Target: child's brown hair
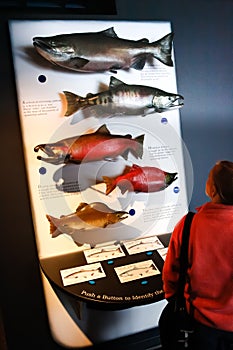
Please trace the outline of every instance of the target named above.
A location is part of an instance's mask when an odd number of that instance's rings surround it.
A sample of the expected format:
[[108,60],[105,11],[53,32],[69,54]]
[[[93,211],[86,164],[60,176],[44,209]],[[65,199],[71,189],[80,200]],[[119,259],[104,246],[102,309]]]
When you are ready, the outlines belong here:
[[213,169],[213,180],[217,191],[220,197],[223,204],[233,205],[233,162],[227,161],[228,160],[225,160],[217,162]]

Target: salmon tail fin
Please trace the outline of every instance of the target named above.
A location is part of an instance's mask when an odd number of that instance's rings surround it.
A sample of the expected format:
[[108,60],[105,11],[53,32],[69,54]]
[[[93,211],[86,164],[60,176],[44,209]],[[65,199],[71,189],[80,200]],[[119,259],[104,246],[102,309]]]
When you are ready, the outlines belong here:
[[66,99],[67,105],[67,107],[66,111],[65,116],[69,116],[73,114],[85,106],[85,98],[84,98],[73,93],[68,91],[63,91],[64,94]]
[[134,139],[138,144],[136,149],[134,153],[135,157],[138,158],[142,159],[143,153],[143,147],[144,139],[145,135],[144,134],[137,137]]
[[102,177],[104,182],[106,186],[106,190],[105,194],[107,195],[109,194],[115,189],[116,185],[114,179],[111,178],[106,176],[104,176]]
[[54,221],[55,221],[53,217],[49,215],[46,215],[46,217],[48,220],[50,224],[50,233],[53,239],[54,238],[58,236],[62,233],[57,227],[58,226],[56,226]]
[[173,66],[173,63],[171,55],[172,53],[172,46],[174,34],[173,31],[162,38],[155,42],[151,43],[151,45],[156,47],[156,51],[155,52],[154,57],[163,63],[168,66]]

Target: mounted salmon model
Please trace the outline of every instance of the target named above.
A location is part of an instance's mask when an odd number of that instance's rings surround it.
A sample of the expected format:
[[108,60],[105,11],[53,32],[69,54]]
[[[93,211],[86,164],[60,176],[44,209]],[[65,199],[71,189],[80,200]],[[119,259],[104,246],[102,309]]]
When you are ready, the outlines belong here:
[[115,161],[118,156],[122,156],[126,160],[130,151],[136,158],[142,158],[143,152],[144,135],[141,135],[133,139],[131,135],[111,135],[105,124],[93,133],[76,136],[69,138],[63,139],[54,143],[42,144],[37,145],[34,149],[35,153],[41,150],[49,157],[45,157],[37,156],[38,159],[52,164],[73,163],[79,164],[82,162],[87,162],[103,160],[110,161]]
[[164,171],[156,167],[149,167],[147,166],[143,167],[133,164],[132,167],[126,166],[122,174],[114,178],[103,176],[103,180],[106,185],[106,195],[110,194],[118,185],[123,195],[126,191],[143,192],[147,193],[152,192],[157,192],[165,189],[166,188],[177,179],[177,172],[171,173]]
[[133,68],[138,70],[142,70],[147,60],[151,58],[155,58],[168,66],[173,66],[173,62],[171,56],[172,49],[173,33],[170,33],[158,40],[151,43],[145,38],[137,41],[124,39],[119,38],[115,32],[113,27],[99,32],[75,33],[58,35],[47,37],[33,37],[33,45],[38,53],[47,60],[54,64],[73,71],[84,72],[101,72],[108,71],[116,73],[116,71],[121,69],[126,70]]
[[[84,203],[80,203],[75,212],[67,215],[63,215],[59,218],[57,218],[47,214],[46,216],[50,224],[50,233],[53,239],[61,234],[67,234],[74,237],[76,233],[83,231],[83,232],[92,230],[96,230],[98,227],[103,229],[110,225],[113,225],[127,218],[129,213],[125,211],[117,211],[112,209],[105,204],[100,202],[94,202],[89,204],[82,202]],[[81,243],[76,241],[76,244],[81,245]]]
[[153,87],[141,85],[129,85],[112,76],[110,79],[109,89],[105,91],[96,94],[88,93],[85,98],[68,91],[62,91],[64,92],[67,104],[65,116],[69,116],[80,110],[96,106],[102,110],[102,113],[106,113],[110,115],[118,114],[133,115],[140,115],[144,116],[150,113],[156,112],[160,113],[165,111],[182,107],[184,99],[182,95],[167,92]]

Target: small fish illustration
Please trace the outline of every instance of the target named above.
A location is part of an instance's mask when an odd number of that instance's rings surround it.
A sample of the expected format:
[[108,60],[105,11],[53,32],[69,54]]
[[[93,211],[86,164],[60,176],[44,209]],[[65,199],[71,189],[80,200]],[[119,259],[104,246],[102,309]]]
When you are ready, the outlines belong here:
[[122,174],[114,178],[103,176],[103,180],[106,185],[106,195],[110,194],[118,185],[123,195],[126,191],[145,192],[147,193],[152,192],[157,192],[163,190],[167,187],[174,181],[177,179],[177,173],[169,173],[160,169],[156,167],[149,167],[147,166],[143,167],[133,164],[132,167],[126,166]]
[[109,89],[105,91],[96,94],[88,93],[85,98],[68,91],[63,91],[67,102],[67,108],[65,116],[69,116],[77,112],[77,111],[85,109],[89,107],[97,106],[102,109],[102,113],[108,114],[113,116],[115,114],[136,115],[140,115],[144,116],[150,113],[156,112],[159,113],[172,109],[182,107],[184,99],[181,95],[167,92],[153,87],[141,85],[129,85],[112,76],[110,79]]
[[73,278],[77,279],[81,277],[84,278],[89,278],[93,276],[97,273],[102,273],[102,271],[101,267],[96,268],[98,269],[93,269],[87,270],[89,269],[83,269],[72,273],[63,277],[66,279],[69,278]]
[[161,244],[160,243],[157,239],[156,241],[139,241],[139,242],[132,245],[128,247],[129,250],[137,248],[135,247],[141,248],[143,246],[148,246],[149,248],[150,244],[153,248],[153,245],[157,244]]
[[100,202],[95,202],[88,204],[83,202],[79,204],[79,205],[75,212],[68,215],[63,215],[59,218],[56,218],[50,215],[46,215],[47,218],[50,224],[50,233],[53,238],[59,235],[64,233],[68,234],[72,236],[76,231],[82,231],[93,230],[97,228],[105,228],[109,225],[115,224],[127,218],[129,214],[125,211],[116,211],[112,209],[105,204]]
[[62,34],[48,37],[33,37],[33,43],[34,47],[41,56],[50,62],[56,65],[69,70],[80,72],[102,72],[109,71],[115,73],[119,70],[128,70],[131,68],[138,70],[142,70],[147,60],[154,58],[168,66],[173,66],[173,62],[171,57],[173,37],[174,33],[171,32],[158,40],[150,43],[148,39],[144,38],[136,41],[119,38],[115,32],[113,26],[102,31],[94,32]]
[[143,134],[133,139],[131,135],[112,135],[104,124],[95,131],[95,132],[69,138],[63,139],[54,143],[42,144],[37,145],[34,149],[35,152],[42,151],[49,157],[45,157],[37,156],[38,159],[55,165],[65,163],[75,163],[79,164],[83,162],[100,161],[98,160],[112,161],[116,160],[118,156],[122,156],[124,159],[128,159],[128,153],[130,152],[137,158],[142,158],[143,152],[144,135]]
[[143,276],[154,270],[157,270],[154,265],[154,264],[149,265],[151,266],[139,267],[135,266],[132,268],[121,273],[120,274],[119,276],[122,277],[131,277],[135,275],[135,272],[137,276]]
[[122,253],[122,250],[118,247],[119,248],[111,249],[104,249],[104,248],[97,252],[92,253],[88,255],[88,258],[92,257],[96,257],[97,258],[103,255],[104,254],[109,255],[113,256],[118,253]]

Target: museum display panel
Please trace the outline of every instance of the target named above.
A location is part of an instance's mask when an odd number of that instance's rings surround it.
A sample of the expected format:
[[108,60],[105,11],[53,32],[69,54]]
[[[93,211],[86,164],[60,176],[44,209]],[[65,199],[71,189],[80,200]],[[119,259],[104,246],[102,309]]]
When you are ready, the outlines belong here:
[[[53,20],[11,20],[9,24],[17,92],[20,121],[35,235],[52,332],[56,341],[66,346],[81,346],[111,339],[155,326],[164,303],[161,274],[171,231],[176,223],[187,211],[188,203],[183,155],[185,148],[182,142],[179,110],[183,105],[185,98],[177,88],[173,33],[170,21],[157,21]],[[61,333],[51,300],[57,296],[82,334],[81,340],[66,338]],[[145,317],[137,317],[137,323],[126,326],[127,314],[148,314],[148,308],[153,312],[145,324]],[[104,328],[110,317],[114,325],[118,324],[118,329],[113,332]],[[91,327],[93,317],[99,317],[99,329]],[[53,295],[47,291],[52,287]]]

